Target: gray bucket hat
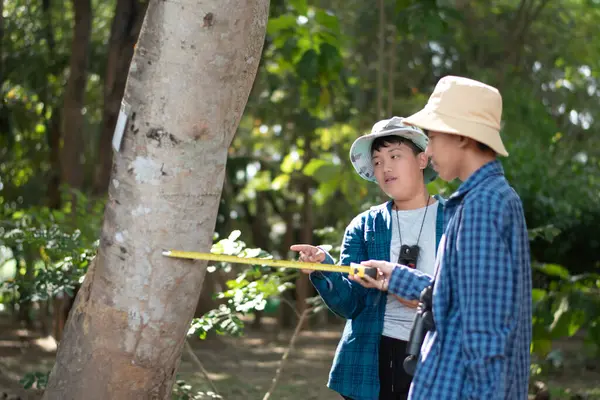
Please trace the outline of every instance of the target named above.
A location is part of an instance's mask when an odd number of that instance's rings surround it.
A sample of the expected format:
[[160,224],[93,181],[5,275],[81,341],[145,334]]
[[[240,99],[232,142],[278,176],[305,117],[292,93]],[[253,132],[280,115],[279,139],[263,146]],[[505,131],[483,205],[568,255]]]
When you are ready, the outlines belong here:
[[[350,154],[351,161],[356,171],[362,178],[372,182],[376,182],[371,159],[371,147],[373,142],[376,138],[391,135],[399,136],[408,139],[417,146],[420,150],[425,151],[428,143],[428,139],[423,130],[417,127],[403,123],[404,118],[398,117],[392,117],[392,118],[379,121],[372,128],[371,133],[362,136],[355,140],[351,147]],[[437,177],[437,173],[433,170],[429,163],[424,172],[424,182],[428,183],[432,181]]]

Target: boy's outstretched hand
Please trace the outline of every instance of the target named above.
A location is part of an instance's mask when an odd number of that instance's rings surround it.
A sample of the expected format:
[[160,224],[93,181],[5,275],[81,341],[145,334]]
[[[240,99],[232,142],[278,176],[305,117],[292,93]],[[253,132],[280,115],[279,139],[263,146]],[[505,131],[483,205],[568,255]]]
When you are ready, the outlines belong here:
[[[325,259],[325,252],[319,248],[315,246],[304,244],[291,245],[290,250],[300,253],[299,261],[303,262],[318,263],[322,263]],[[310,274],[313,270],[302,270],[302,272],[306,274]]]
[[356,275],[349,275],[349,279],[359,283],[363,286],[367,288],[374,288],[383,291],[387,291],[390,279],[392,272],[396,265],[392,263],[384,261],[372,260],[361,262],[362,265],[370,267],[377,268],[378,272],[377,279],[374,279],[368,276],[360,277]]

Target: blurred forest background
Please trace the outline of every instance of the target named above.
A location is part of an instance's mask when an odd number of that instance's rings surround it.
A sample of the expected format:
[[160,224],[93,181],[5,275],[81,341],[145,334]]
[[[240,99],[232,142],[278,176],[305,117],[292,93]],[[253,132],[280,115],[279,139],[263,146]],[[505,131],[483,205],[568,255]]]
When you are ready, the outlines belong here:
[[[326,244],[337,256],[344,228],[363,209],[386,200],[377,187],[356,176],[347,156],[351,143],[381,118],[409,115],[424,105],[438,78],[448,74],[468,76],[498,87],[504,97],[503,136],[511,157],[502,160],[508,178],[524,201],[535,271],[532,381],[545,381],[553,398],[600,398],[600,94],[600,0],[313,0],[272,0],[266,41],[258,74],[243,118],[230,150],[212,252],[246,256],[268,255],[288,260],[296,256],[287,250],[294,243]],[[43,390],[72,300],[95,253],[111,171],[111,142],[130,63],[147,4],[145,0],[0,0],[0,246],[0,391],[20,381],[22,385]],[[309,306],[312,310],[274,398],[333,398],[324,386],[342,321],[324,309],[306,277],[292,271],[275,271],[258,267],[215,265],[207,275],[189,339],[223,398],[255,398],[267,388],[300,314]],[[201,398],[211,385],[184,356],[173,398]],[[459,183],[431,182],[430,190],[448,197]]]

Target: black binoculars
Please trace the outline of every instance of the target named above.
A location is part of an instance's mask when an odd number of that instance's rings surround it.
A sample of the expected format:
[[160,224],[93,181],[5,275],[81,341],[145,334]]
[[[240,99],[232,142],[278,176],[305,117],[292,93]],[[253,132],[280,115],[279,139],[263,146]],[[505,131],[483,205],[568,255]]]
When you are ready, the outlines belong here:
[[421,292],[419,305],[418,305],[413,324],[407,345],[407,356],[403,362],[403,366],[405,370],[409,375],[413,376],[415,372],[420,353],[420,350],[427,332],[435,330],[435,324],[432,309],[432,299],[433,285],[427,287]]

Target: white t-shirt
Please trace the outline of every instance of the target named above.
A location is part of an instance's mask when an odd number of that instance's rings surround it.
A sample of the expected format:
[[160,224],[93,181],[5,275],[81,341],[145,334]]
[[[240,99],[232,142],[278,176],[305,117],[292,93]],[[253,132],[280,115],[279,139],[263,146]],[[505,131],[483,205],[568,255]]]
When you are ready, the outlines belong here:
[[[417,244],[417,240],[423,219],[425,215],[423,229],[418,244],[420,248],[417,264],[417,269],[433,277],[434,271],[436,236],[436,224],[438,201],[428,206],[426,216],[425,213],[426,207],[413,210],[392,211],[391,217],[392,221],[392,235],[390,253],[390,262],[397,263],[401,246],[398,228],[399,221],[401,229],[402,244],[411,246]],[[388,337],[408,341],[416,309],[407,307],[398,301],[396,297],[388,293],[384,318],[383,335]]]

